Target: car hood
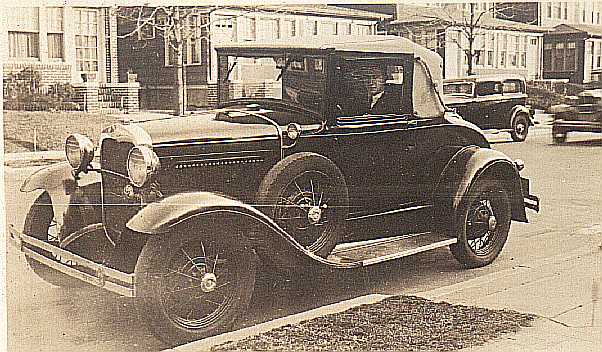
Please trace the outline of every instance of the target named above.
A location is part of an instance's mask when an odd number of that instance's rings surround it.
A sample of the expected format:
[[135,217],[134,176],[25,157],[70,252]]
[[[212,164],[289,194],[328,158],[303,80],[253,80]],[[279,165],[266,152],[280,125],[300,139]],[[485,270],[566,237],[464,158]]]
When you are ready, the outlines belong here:
[[113,125],[103,131],[104,136],[123,141],[127,141],[137,145],[146,145],[159,146],[189,142],[201,142],[232,141],[262,138],[277,137],[279,133],[276,127],[261,117],[262,110],[252,113],[238,110],[226,109],[220,109],[183,116],[160,115],[156,116],[145,116],[146,120]]

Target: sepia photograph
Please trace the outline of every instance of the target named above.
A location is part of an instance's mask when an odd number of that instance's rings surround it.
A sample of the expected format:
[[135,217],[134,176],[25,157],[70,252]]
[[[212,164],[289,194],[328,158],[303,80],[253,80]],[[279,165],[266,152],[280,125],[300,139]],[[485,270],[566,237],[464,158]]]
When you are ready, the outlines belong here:
[[602,0],[537,1],[425,0],[4,0],[0,2],[1,121],[1,254],[0,352],[320,351],[327,352],[595,352],[602,343]]

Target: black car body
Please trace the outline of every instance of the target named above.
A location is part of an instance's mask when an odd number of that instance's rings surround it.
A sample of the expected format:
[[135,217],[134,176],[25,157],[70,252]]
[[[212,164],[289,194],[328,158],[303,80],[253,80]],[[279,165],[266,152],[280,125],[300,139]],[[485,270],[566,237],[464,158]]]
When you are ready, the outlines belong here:
[[565,141],[569,132],[587,132],[602,133],[602,89],[586,90],[578,94],[576,100],[573,105],[564,104],[552,106],[550,110],[554,115],[554,119],[552,131],[553,139],[555,143],[561,143]]
[[533,112],[527,105],[526,83],[523,77],[519,75],[484,75],[455,79],[446,79],[443,83],[443,100],[448,107],[453,109],[466,120],[471,122],[483,129],[493,129],[510,133],[514,141],[524,141],[527,136],[529,127],[533,125]]
[[[467,267],[483,266],[493,261],[504,246],[511,220],[527,222],[525,207],[538,209],[538,198],[529,194],[529,182],[518,174],[523,165],[492,149],[478,128],[444,109],[432,82],[427,63],[440,70],[435,54],[402,38],[379,40],[306,46],[238,45],[218,48],[220,108],[183,116],[167,116],[105,128],[101,137],[99,165],[92,161],[94,148],[86,137],[74,134],[67,139],[66,150],[69,162],[54,165],[31,176],[22,186],[22,191],[44,190],[29,213],[23,234],[12,227],[10,231],[36,273],[54,284],[70,284],[74,277],[125,296],[135,297],[159,336],[170,343],[201,338],[227,329],[249,303],[258,264],[286,274],[357,268],[448,245],[457,259]],[[254,74],[247,80],[239,80],[244,72]]]

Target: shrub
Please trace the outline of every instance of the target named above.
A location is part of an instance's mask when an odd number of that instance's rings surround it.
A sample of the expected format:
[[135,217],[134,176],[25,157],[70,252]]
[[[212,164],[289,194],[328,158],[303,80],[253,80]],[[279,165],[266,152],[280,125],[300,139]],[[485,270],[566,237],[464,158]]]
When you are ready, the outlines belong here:
[[74,89],[69,83],[58,83],[42,86],[40,73],[30,68],[26,68],[19,72],[10,74],[5,77],[3,87],[4,109],[9,110],[43,111],[64,110],[81,110],[79,104],[75,103],[76,94]]

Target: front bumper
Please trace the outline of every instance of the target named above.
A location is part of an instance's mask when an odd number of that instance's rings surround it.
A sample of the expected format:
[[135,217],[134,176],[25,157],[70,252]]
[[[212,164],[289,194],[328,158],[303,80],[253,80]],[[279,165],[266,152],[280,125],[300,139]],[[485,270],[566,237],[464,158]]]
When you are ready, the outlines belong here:
[[[34,260],[54,270],[92,285],[126,297],[136,297],[135,286],[135,275],[122,272],[106,266],[99,264],[60,248],[47,243],[18,231],[13,225],[9,225],[10,242],[14,245],[29,258]],[[57,257],[63,260],[59,261],[40,254],[35,249],[46,251]],[[62,263],[69,260],[69,265]]]
[[540,201],[538,197],[534,195],[530,194],[530,192],[529,179],[521,177],[521,186],[523,194],[524,202],[524,206],[537,212],[539,212],[540,208]]

